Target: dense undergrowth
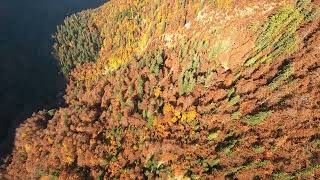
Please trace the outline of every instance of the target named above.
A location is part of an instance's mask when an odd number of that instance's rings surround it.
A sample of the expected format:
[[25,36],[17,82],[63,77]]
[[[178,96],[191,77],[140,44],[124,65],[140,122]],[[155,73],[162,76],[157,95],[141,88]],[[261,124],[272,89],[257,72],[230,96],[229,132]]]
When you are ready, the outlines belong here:
[[318,14],[318,3],[309,1],[251,1],[253,2],[224,0],[214,1],[171,1],[159,0],[151,3],[145,0],[112,1],[95,10],[90,15],[93,23],[100,33],[102,44],[95,63],[89,62],[77,67],[69,74],[70,80],[65,98],[67,106],[50,112],[38,112],[17,130],[15,149],[12,161],[7,170],[10,177],[18,177],[24,173],[33,178],[41,177],[45,178],[106,179],[112,178],[121,179],[209,179],[216,178],[235,179],[280,179],[317,178],[320,174],[319,134],[320,104],[319,88],[320,82],[319,55],[318,45],[320,38]]

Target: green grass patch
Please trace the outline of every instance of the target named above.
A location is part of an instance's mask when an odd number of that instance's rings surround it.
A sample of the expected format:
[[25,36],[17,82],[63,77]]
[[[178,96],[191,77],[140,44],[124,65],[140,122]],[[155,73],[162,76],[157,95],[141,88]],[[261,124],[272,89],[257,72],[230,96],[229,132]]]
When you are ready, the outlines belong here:
[[159,176],[161,172],[167,172],[168,170],[168,168],[161,162],[156,161],[154,158],[154,156],[152,156],[147,162],[145,165],[145,167],[143,169],[144,174],[148,177],[149,180],[151,176],[152,177]]
[[317,148],[320,148],[320,139],[316,140],[314,142]]
[[218,56],[220,54],[223,52],[224,52],[230,49],[231,48],[231,44],[230,40],[226,39],[228,40],[222,40],[217,42],[210,50],[208,55],[210,60],[215,60]]
[[218,131],[215,131],[209,134],[208,136],[208,140],[211,141],[216,139],[219,135],[221,131],[217,130]]
[[200,57],[196,55],[194,55],[191,62],[186,66],[184,70],[180,73],[178,81],[179,85],[179,94],[182,95],[188,94],[192,92],[194,89],[197,83],[196,74],[200,65]]
[[253,147],[253,151],[258,154],[264,152],[265,150],[266,149],[262,146],[255,146],[257,147]]
[[229,100],[229,105],[232,106],[233,106],[239,103],[241,99],[240,95],[238,95],[234,97]]
[[240,111],[237,111],[231,114],[231,119],[236,120],[240,119],[242,115]]
[[273,179],[278,180],[286,180],[299,179],[303,178],[303,177],[308,175],[312,175],[312,174],[316,169],[320,169],[320,164],[317,164],[312,166],[297,172],[293,175],[287,174],[289,173],[281,172],[277,172],[272,174]]
[[233,88],[227,90],[228,96],[229,99],[231,97],[235,94],[236,90],[233,86]]
[[301,26],[305,23],[312,19],[314,9],[310,8],[309,3],[297,3],[297,6],[292,5],[288,5],[283,7],[277,12],[269,17],[267,21],[264,23],[260,29],[260,34],[257,39],[255,45],[256,51],[252,53],[251,57],[246,60],[245,66],[251,66],[257,63],[269,62],[282,55],[291,53],[297,48],[298,41],[296,33]]
[[276,172],[278,173],[273,173],[272,175],[273,179],[278,180],[291,180],[295,179],[295,176],[290,175],[284,172]]
[[218,152],[223,152],[228,156],[232,156],[232,149],[237,145],[239,141],[237,136],[234,132],[230,132],[230,133],[226,135],[225,139],[221,142],[218,143],[215,149]]
[[220,160],[221,159],[207,159],[202,161],[202,165],[204,166],[204,172],[209,173],[213,171],[219,166]]
[[294,67],[293,69],[292,64],[289,63],[289,64],[284,65],[278,72],[274,79],[272,81],[269,85],[269,86],[272,90],[276,90],[277,89],[289,79],[294,72]]
[[267,165],[270,161],[266,161],[268,160],[264,161],[254,162],[244,164],[240,166],[230,169],[232,170],[227,171],[226,176],[232,177],[234,175],[238,172],[243,171],[241,170],[246,170],[254,168],[261,168]]
[[265,112],[260,112],[256,114],[252,115],[248,115],[244,118],[246,119],[245,122],[248,125],[253,126],[257,125],[261,123],[268,117],[273,113],[271,111],[267,111]]
[[308,175],[310,175],[315,171],[313,170],[320,169],[320,164],[318,164],[313,166],[312,166],[301,171],[297,173],[296,172],[296,177],[302,177]]

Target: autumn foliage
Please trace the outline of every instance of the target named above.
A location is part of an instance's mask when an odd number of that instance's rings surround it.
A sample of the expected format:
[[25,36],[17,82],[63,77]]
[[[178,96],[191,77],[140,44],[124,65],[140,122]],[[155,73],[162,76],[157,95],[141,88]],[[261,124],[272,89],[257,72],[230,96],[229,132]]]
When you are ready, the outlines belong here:
[[94,62],[82,64],[72,70],[65,98],[66,106],[50,112],[44,111],[36,113],[17,129],[15,147],[12,161],[6,169],[7,177],[95,179],[275,179],[316,178],[320,176],[319,130],[320,108],[319,50],[320,32],[318,3],[309,1],[241,1],[206,1],[132,0],[128,2],[120,0],[107,3],[90,14],[93,23],[100,33],[102,45]]

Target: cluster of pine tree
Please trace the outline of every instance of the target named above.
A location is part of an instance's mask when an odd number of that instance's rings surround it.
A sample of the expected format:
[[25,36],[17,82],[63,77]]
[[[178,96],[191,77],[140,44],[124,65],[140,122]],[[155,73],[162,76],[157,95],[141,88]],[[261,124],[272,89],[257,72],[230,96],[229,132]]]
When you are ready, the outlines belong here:
[[101,47],[102,41],[99,30],[93,23],[91,19],[90,14],[92,10],[87,10],[70,16],[65,19],[63,24],[57,27],[57,32],[53,37],[55,41],[54,48],[54,54],[56,58],[59,62],[62,73],[67,76],[72,69],[78,65],[90,62],[96,61],[99,51]]

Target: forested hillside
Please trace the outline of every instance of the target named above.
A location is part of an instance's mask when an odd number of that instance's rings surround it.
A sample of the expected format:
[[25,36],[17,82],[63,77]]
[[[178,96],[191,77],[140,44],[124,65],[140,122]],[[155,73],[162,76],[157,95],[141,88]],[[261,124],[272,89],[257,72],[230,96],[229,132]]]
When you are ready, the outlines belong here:
[[81,12],[66,18],[55,34],[54,53],[65,76],[68,80],[64,106],[48,111],[37,112],[18,128],[16,132],[14,149],[11,160],[3,170],[4,178],[58,179],[320,179],[320,173],[320,36],[320,1],[302,0],[195,0],[191,1],[185,0],[176,1],[166,0],[120,0],[108,2],[96,9]]

